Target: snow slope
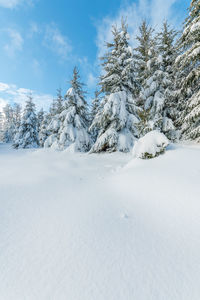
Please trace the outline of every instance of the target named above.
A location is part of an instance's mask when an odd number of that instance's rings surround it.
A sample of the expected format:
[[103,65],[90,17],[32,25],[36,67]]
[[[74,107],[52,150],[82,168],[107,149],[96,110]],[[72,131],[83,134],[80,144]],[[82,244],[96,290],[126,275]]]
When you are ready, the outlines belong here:
[[200,146],[171,146],[165,154],[151,160],[133,159],[130,154],[70,154],[66,152],[55,152],[51,150],[14,150],[0,143],[0,299],[5,300],[141,300],[200,300],[200,198],[199,194],[200,172]]

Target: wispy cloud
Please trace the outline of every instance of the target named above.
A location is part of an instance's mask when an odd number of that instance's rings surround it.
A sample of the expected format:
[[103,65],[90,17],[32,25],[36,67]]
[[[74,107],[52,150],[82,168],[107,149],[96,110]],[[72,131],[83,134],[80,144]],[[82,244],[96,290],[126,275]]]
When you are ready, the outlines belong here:
[[38,109],[42,108],[42,107],[47,110],[53,98],[52,95],[48,94],[39,93],[33,90],[24,88],[19,88],[15,85],[13,84],[9,84],[0,82],[0,110],[2,110],[2,107],[7,103],[14,104],[12,103],[17,103],[22,105],[22,108],[27,100],[27,96],[31,93],[32,95],[37,108]]
[[10,86],[8,84],[0,82],[0,92],[5,92],[3,91],[9,90]]
[[7,30],[3,30],[8,34],[8,40],[4,45],[4,47],[3,47],[7,55],[11,57],[15,56],[16,52],[20,51],[22,50],[24,41],[21,35],[17,30],[13,29],[5,29]]
[[70,42],[68,38],[64,35],[60,31],[55,23],[51,23],[51,24],[46,26],[44,37],[44,45],[48,48],[53,52],[57,54],[60,58],[65,59],[67,59],[72,50],[72,47]]
[[5,8],[12,9],[20,5],[21,4],[29,4],[29,5],[33,3],[32,0],[0,0],[0,6]]
[[174,4],[179,2],[182,0],[140,0],[137,2],[127,2],[130,4],[122,4],[117,14],[113,17],[107,16],[102,20],[96,23],[97,31],[97,35],[96,44],[98,48],[98,57],[103,55],[105,51],[105,42],[109,42],[112,40],[112,36],[111,29],[113,24],[120,25],[121,19],[123,17],[125,17],[129,26],[129,29],[131,40],[130,39],[131,44],[135,44],[135,37],[138,31],[138,27],[144,19],[148,21],[149,24],[158,29],[160,27],[164,20],[168,19],[172,24],[176,26],[177,20],[176,18],[177,12],[174,12],[173,7]]

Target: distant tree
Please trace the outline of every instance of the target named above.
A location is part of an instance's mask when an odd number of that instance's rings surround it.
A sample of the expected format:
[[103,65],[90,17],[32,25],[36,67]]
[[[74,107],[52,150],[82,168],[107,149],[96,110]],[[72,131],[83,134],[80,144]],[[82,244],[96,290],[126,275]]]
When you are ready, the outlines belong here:
[[44,147],[45,142],[50,135],[50,133],[48,129],[48,126],[50,122],[49,119],[50,118],[49,114],[45,113],[44,113],[42,122],[40,126],[39,133],[39,143],[40,147]]
[[16,103],[14,103],[13,110],[13,119],[14,129],[13,138],[12,142],[13,141],[16,134],[19,130],[20,125],[21,123],[21,119],[22,109],[20,104]]
[[42,107],[39,112],[37,114],[37,127],[38,132],[39,134],[40,130],[44,117],[44,111]]
[[14,124],[14,120],[13,109],[10,104],[8,104],[3,108],[4,120],[3,137],[3,141],[6,143],[11,143],[13,140],[15,128]]
[[13,144],[13,147],[17,149],[18,148],[34,148],[38,147],[39,143],[38,138],[37,124],[37,120],[35,104],[33,103],[33,99],[31,95],[29,95],[24,109],[22,118],[20,126],[18,131],[15,136]]
[[[97,89],[95,92],[95,95],[92,101],[91,111],[90,116],[90,124],[92,124],[92,123],[95,118],[97,114],[100,110],[100,93]],[[98,133],[98,131],[96,130],[90,130],[93,140],[95,141],[97,137]]]

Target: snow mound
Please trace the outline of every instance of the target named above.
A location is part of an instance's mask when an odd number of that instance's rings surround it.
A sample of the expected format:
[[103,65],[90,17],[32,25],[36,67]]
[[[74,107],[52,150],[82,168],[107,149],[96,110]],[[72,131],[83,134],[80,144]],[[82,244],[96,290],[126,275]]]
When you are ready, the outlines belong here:
[[133,153],[134,157],[138,158],[147,159],[153,158],[161,154],[165,151],[165,149],[169,143],[169,141],[165,135],[156,130],[155,130],[148,133],[143,137],[141,138],[136,142],[135,143],[133,149]]

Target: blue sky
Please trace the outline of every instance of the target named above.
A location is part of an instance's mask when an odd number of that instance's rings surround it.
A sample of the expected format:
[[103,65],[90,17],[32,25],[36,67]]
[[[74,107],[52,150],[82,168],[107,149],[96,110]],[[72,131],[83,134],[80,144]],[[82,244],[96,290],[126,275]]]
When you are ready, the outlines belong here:
[[57,1],[43,0],[0,0],[0,108],[7,102],[18,102],[23,104],[26,98],[27,93],[32,91],[38,108],[42,106],[47,108],[53,96],[55,96],[57,88],[61,87],[64,93],[68,87],[67,81],[70,79],[74,64],[79,67],[83,82],[86,83],[89,91],[88,98],[90,98],[95,88],[96,80],[99,71],[98,64],[98,56],[103,54],[105,41],[111,40],[110,28],[113,23],[119,23],[122,16],[127,17],[131,39],[131,45],[135,43],[134,38],[141,20],[145,18],[154,27],[159,28],[162,23],[163,19],[168,19],[174,26],[178,28],[187,15],[187,8],[190,4],[190,0],[105,0],[98,1],[90,0],[76,0],[72,1],[62,0]]

